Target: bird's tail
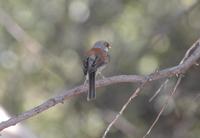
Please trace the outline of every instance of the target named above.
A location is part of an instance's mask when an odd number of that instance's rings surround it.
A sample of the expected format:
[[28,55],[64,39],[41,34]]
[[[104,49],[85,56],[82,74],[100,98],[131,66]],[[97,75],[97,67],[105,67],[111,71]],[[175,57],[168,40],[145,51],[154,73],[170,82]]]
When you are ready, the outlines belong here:
[[96,98],[95,85],[95,76],[96,72],[92,72],[88,73],[89,75],[89,91],[87,96],[87,100],[89,101],[95,99]]

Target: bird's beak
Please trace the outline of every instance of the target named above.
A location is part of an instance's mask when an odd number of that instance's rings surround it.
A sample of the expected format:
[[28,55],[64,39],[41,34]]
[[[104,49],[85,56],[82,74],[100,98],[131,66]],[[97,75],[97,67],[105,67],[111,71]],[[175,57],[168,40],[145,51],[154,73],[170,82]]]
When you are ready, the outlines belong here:
[[108,48],[111,49],[112,46],[109,44]]

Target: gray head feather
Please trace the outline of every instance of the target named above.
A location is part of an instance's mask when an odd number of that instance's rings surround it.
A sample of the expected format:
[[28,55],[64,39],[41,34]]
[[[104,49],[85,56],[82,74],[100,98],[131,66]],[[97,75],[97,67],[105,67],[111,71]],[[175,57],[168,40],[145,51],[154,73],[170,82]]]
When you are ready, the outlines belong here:
[[108,46],[105,45],[109,43],[105,41],[98,41],[94,44],[94,48],[99,48],[107,52],[108,52]]

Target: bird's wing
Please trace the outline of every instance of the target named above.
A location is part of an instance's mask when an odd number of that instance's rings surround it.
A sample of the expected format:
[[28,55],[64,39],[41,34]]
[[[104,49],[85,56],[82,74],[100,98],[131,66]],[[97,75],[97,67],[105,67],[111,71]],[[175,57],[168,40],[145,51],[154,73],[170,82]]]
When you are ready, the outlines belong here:
[[98,68],[108,63],[110,59],[110,57],[105,51],[101,51],[103,50],[99,48],[93,48],[85,54],[88,56],[86,57],[83,64],[84,68],[83,70],[85,75],[88,73],[86,72],[95,72],[97,69]]

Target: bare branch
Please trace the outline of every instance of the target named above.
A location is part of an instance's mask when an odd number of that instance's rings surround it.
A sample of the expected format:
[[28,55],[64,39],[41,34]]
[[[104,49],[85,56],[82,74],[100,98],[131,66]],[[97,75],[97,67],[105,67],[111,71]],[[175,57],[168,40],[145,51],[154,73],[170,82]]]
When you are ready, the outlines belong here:
[[[119,130],[127,136],[130,137],[134,136],[133,135],[137,137],[141,133],[139,129],[134,124],[130,122],[125,118],[122,116],[117,120],[118,121],[114,123],[116,124],[113,124],[114,127]],[[102,115],[106,122],[111,123],[112,119],[117,116],[118,113],[111,110],[105,110]]]
[[148,136],[155,125],[159,119],[163,112],[167,106],[170,99],[171,97],[172,99],[172,97],[176,91],[178,86],[180,83],[182,79],[182,76],[180,76],[177,81],[176,84],[173,89],[170,93],[170,94],[162,107],[159,113],[156,118],[152,124],[149,129],[143,137],[143,138],[147,138],[145,137]]
[[142,83],[133,93],[129,98],[125,104],[123,106],[119,112],[108,126],[105,131],[102,137],[103,138],[105,138],[110,129],[113,125],[119,118],[123,113],[124,111],[130,103],[135,97],[137,97],[140,92],[144,87],[145,85],[149,80],[150,79],[146,79],[145,82]]
[[166,86],[169,81],[168,77],[164,82],[164,84],[163,82],[159,88],[155,93],[149,100],[149,102],[152,102],[155,97],[162,91],[160,90],[163,90],[165,86]]
[[[193,53],[185,60],[185,62],[179,65],[169,68],[156,72],[146,76],[134,75],[122,75],[110,77],[102,80],[97,81],[97,87],[101,87],[113,84],[120,83],[137,83],[142,82],[143,84],[146,80],[146,78],[150,77],[152,81],[157,80],[163,78],[175,76],[177,74],[185,73],[191,66],[195,64],[200,57],[200,39],[193,44],[194,47],[194,44],[196,48],[195,48]],[[55,97],[51,98],[40,105],[21,114],[15,117],[13,117],[7,120],[0,123],[0,131],[10,126],[15,125],[20,122],[38,114],[42,112],[59,103],[63,103],[64,101],[65,100],[69,98],[80,94],[87,91],[88,89],[86,85],[81,85],[69,90],[64,90],[64,92]]]
[[[115,117],[111,123],[109,124],[102,137],[103,138],[105,138],[110,129],[123,113],[124,111],[130,103],[140,92],[143,87],[144,89],[144,85],[148,82],[152,80],[151,75],[155,74],[153,73],[148,76],[148,77],[141,85],[141,86],[137,88],[127,101],[123,106],[119,112]],[[169,99],[172,97],[181,81],[181,80],[183,76],[182,74],[176,74],[176,76],[179,76],[178,80],[172,92],[170,92],[170,95],[163,106],[162,107],[159,113],[151,126],[147,132],[143,137],[144,138],[148,135],[149,135],[151,131],[159,119],[162,113],[167,106],[168,104]],[[193,53],[199,45],[199,42],[196,42],[198,43],[192,45],[187,51],[185,55],[179,64],[180,65],[184,63]],[[160,87],[149,101],[153,100],[153,98],[157,96],[163,87],[168,83],[169,79],[169,77]],[[154,72],[156,73],[159,71]]]
[[[163,106],[162,107],[159,113],[156,118],[152,124],[149,129],[143,137],[143,138],[147,138],[145,137],[148,136],[155,125],[159,119],[163,112],[167,106],[170,99],[171,97],[172,99],[172,97],[176,91],[178,86],[180,83],[183,77],[183,75],[181,74],[179,75],[178,73],[177,76],[179,76],[177,81],[173,89],[170,93],[170,95],[167,99]],[[193,55],[193,53],[199,45],[199,42],[196,42],[198,43],[192,45],[187,51],[185,55],[179,64],[180,65],[184,63],[188,58]],[[168,78],[160,87],[150,100],[150,101],[153,100],[153,99],[160,91],[166,84],[167,86],[167,84],[169,80]],[[196,63],[195,64],[196,66]]]
[[[199,42],[197,42],[191,46],[187,51],[185,54],[185,55],[181,61],[180,61],[179,65],[182,64],[184,63],[182,62],[185,62],[193,53],[199,45]],[[149,100],[150,103],[161,91],[168,83],[169,82],[169,78],[167,78],[164,82],[164,84],[163,82],[159,88],[155,93]],[[197,62],[194,64],[198,66],[199,65]]]

